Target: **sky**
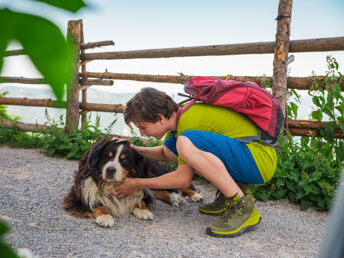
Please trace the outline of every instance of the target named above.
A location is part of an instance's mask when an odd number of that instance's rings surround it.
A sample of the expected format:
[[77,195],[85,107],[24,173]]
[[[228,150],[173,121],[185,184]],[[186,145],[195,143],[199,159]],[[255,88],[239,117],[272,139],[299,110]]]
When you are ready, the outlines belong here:
[[[0,7],[5,5],[15,10],[24,12],[28,10],[32,13],[48,18],[57,24],[66,35],[67,20],[82,19],[84,24],[85,42],[93,42],[113,39],[115,46],[98,48],[94,52],[116,51],[211,45],[222,44],[245,43],[275,41],[277,21],[278,0],[266,0],[262,1],[248,0],[214,0],[210,1],[200,0],[180,0],[168,1],[148,0],[144,1],[138,0],[94,0],[84,1],[89,5],[75,15],[57,8],[53,8],[43,3],[27,0],[0,0]],[[122,60],[99,60],[88,63],[88,69],[97,72],[107,71],[114,72],[161,74],[176,75],[180,73],[188,75],[254,75],[258,76],[267,75],[272,76],[272,68],[273,54],[260,54],[258,55],[246,55],[202,57],[190,57]],[[298,0],[293,3],[290,40],[344,36],[344,0]],[[295,60],[289,67],[291,76],[310,76],[313,70],[318,75],[324,74],[326,67],[325,56],[332,53],[339,61],[344,61],[344,52],[330,53],[294,53]],[[14,67],[14,58],[8,58],[2,74],[11,74]],[[30,69],[23,69],[23,77],[27,73],[31,73]],[[10,49],[19,47],[15,44],[11,44]]]
[[[15,11],[26,12],[42,16],[54,22],[66,34],[68,20],[83,19],[85,42],[94,42],[106,40],[113,40],[116,45],[99,48],[87,52],[102,52],[198,46],[275,41],[278,10],[278,0],[207,0],[167,0],[163,1],[153,0],[86,0],[87,7],[74,14],[31,0],[0,0],[0,7],[7,7]],[[87,64],[87,71],[102,72],[106,69],[110,72],[119,73],[131,73],[165,75],[177,75],[181,73],[188,75],[198,75],[221,76],[226,75],[271,76],[273,71],[273,54],[258,54],[252,55],[214,56],[116,60],[101,60],[93,61]],[[290,32],[290,40],[295,40],[344,36],[344,0],[294,0],[293,5]],[[326,56],[332,54],[337,60],[343,73],[344,59],[344,50],[339,52],[297,53],[292,53],[295,57],[295,61],[289,65],[289,76],[311,76],[313,72],[317,75],[324,75],[327,69],[326,64]],[[173,95],[182,90],[182,85],[117,80],[112,87],[95,87],[99,92],[110,91],[115,93],[126,92],[137,92],[141,87],[152,86],[161,89]],[[20,76],[34,78],[41,77],[26,56],[6,57],[2,74],[4,76]],[[22,48],[15,42],[10,45],[8,49],[15,49]]]

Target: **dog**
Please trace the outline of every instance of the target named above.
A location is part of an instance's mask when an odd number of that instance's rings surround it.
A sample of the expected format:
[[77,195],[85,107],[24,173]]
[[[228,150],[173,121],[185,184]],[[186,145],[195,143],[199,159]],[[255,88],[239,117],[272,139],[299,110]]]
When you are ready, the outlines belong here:
[[79,169],[75,172],[74,179],[74,183],[63,201],[63,206],[65,210],[76,217],[85,218],[93,218],[98,225],[104,227],[110,227],[114,225],[114,217],[122,217],[131,213],[137,218],[143,220],[150,220],[155,217],[149,209],[155,199],[160,200],[173,206],[178,206],[185,201],[184,196],[192,201],[198,202],[202,200],[202,196],[198,193],[192,185],[190,187],[177,190],[137,190],[130,194],[120,199],[113,195],[114,186],[120,184],[124,178],[129,177],[151,178],[163,175],[174,170],[167,164],[147,159],[138,152],[130,147],[129,141],[111,137],[107,137],[95,143],[85,154],[79,161]]

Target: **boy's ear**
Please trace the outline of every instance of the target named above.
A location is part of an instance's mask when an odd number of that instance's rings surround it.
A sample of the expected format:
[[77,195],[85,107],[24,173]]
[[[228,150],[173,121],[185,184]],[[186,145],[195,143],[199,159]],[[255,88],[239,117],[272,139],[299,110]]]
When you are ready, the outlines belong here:
[[164,115],[160,114],[156,115],[158,116],[158,121],[162,122],[166,120],[166,117]]

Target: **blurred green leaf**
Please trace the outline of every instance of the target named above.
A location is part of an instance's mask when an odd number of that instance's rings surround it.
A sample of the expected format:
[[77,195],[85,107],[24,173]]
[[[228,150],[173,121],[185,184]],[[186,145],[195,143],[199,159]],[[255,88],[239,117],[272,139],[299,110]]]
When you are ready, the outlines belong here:
[[9,227],[3,222],[0,219],[0,253],[1,257],[11,258],[15,258],[18,257],[15,253],[6,243],[2,242],[3,236],[3,235],[9,231]]
[[340,128],[343,133],[344,133],[344,125],[339,125]]
[[0,44],[0,74],[2,69],[3,63],[3,58],[8,44],[11,37],[10,32],[12,30],[7,28],[11,28],[11,24],[9,24],[6,26],[3,25],[6,24],[7,24],[4,18],[6,18],[2,15],[4,11],[4,10],[0,10],[0,33],[1,37]]
[[36,1],[43,2],[56,7],[73,12],[76,12],[82,8],[86,6],[86,5],[83,0],[69,0],[65,1],[57,0],[34,0]]
[[[9,40],[14,39],[18,40],[22,45],[25,51],[36,67],[44,77],[46,82],[50,85],[57,99],[62,100],[64,93],[64,87],[71,77],[71,69],[69,69],[73,59],[72,56],[72,47],[67,41],[58,27],[49,21],[40,17],[22,13],[14,12],[7,9],[2,9],[0,12],[0,24],[10,24],[10,26],[2,27],[0,31],[10,36]],[[3,53],[0,52],[0,60],[3,60]],[[5,43],[0,43],[0,51],[3,44]]]
[[9,227],[6,225],[8,224],[6,224],[0,220],[0,239],[1,237],[1,236],[9,231]]

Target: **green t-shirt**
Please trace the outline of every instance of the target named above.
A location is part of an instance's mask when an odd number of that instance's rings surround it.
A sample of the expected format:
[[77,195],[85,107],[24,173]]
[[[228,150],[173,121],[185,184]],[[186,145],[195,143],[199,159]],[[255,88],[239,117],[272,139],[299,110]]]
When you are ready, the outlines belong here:
[[[206,131],[224,135],[233,138],[248,136],[254,136],[258,135],[258,130],[255,124],[239,113],[224,107],[199,103],[193,105],[182,114],[179,120],[177,130],[174,134],[176,138],[185,131],[194,130]],[[259,142],[254,142],[247,145],[250,150],[260,172],[264,181],[265,182],[269,180],[276,170],[277,158],[276,152],[274,148],[263,143]],[[178,164],[185,164],[185,162],[178,156]],[[166,140],[172,133],[168,132],[165,137]]]

